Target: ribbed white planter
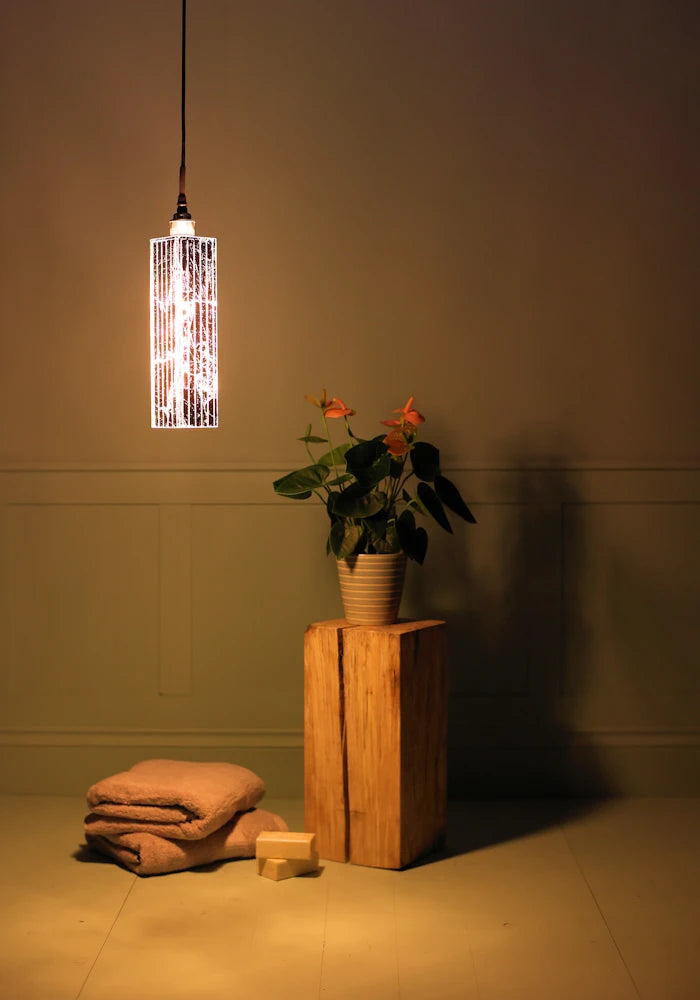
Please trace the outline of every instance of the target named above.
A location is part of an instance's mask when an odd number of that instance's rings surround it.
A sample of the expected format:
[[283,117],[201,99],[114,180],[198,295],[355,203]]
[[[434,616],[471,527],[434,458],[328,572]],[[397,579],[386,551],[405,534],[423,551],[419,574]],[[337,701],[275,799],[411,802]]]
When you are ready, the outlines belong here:
[[364,625],[385,625],[394,623],[397,618],[402,594],[406,561],[405,553],[401,552],[388,554],[359,554],[337,561],[338,573],[346,620],[351,624]]

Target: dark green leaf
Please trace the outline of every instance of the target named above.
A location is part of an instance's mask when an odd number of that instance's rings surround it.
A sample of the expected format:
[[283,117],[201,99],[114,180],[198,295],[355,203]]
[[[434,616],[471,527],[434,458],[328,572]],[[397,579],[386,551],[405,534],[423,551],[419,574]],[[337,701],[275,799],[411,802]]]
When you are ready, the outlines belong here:
[[401,547],[394,522],[393,521],[388,524],[385,538],[381,539],[374,539],[372,543],[377,553],[392,553],[401,551]]
[[329,471],[325,466],[314,464],[284,476],[273,483],[273,490],[280,495],[290,497],[299,497],[304,493],[310,496],[310,491],[321,486],[328,477]]
[[308,434],[297,439],[297,440],[308,443],[326,443],[327,439],[325,438],[313,435]]
[[410,536],[416,529],[414,514],[409,510],[404,510],[397,520],[396,527],[399,539],[403,548],[405,548],[405,542],[408,538],[410,542]]
[[390,468],[390,474],[392,478],[396,479],[400,479],[403,472],[404,466],[404,462],[400,460],[396,459],[391,459]]
[[380,541],[384,539],[386,535],[388,520],[387,513],[383,510],[365,521],[366,527],[373,542]]
[[335,517],[365,518],[373,516],[383,509],[387,498],[385,494],[377,491],[369,492],[363,491],[354,485],[341,493],[333,495],[332,508]]
[[359,473],[356,477],[361,484],[366,487],[371,487],[376,485],[383,481],[390,473],[391,460],[388,453],[381,456],[369,469]]
[[363,472],[367,471],[384,455],[388,454],[387,448],[382,442],[380,437],[367,441],[363,441],[349,449],[345,455],[347,470],[360,479]]
[[416,528],[414,516],[410,510],[405,510],[396,522],[396,530],[401,548],[409,558],[422,565],[427,551],[428,539],[427,532],[422,528]]
[[417,493],[419,499],[428,511],[438,523],[442,527],[451,534],[452,529],[443,508],[442,504],[433,489],[426,482],[421,482],[418,486]]
[[428,443],[419,441],[415,443],[410,452],[411,462],[416,475],[420,480],[431,482],[440,474],[440,469],[439,450]]
[[435,479],[435,491],[439,499],[452,511],[467,521],[474,524],[477,523],[475,518],[462,498],[456,486],[448,479],[439,474]]
[[364,529],[361,525],[355,525],[348,521],[338,520],[332,526],[329,538],[329,544],[331,550],[337,559],[342,559],[354,553],[362,538]]
[[426,530],[422,527],[417,527],[413,539],[413,549],[410,557],[421,565],[423,564],[427,550],[428,544],[428,536]]

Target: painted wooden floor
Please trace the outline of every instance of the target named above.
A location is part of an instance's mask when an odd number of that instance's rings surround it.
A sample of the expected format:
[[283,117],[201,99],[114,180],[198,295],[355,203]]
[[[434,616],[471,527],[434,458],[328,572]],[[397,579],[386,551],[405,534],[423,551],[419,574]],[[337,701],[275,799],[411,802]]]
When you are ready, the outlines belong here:
[[[451,805],[448,845],[443,854],[400,873],[325,862],[319,875],[276,883],[257,876],[253,861],[233,861],[210,869],[142,879],[111,863],[79,861],[84,807],[81,798],[6,796],[0,798],[3,845],[0,861],[0,998],[6,1000],[314,1000],[696,1000],[700,995],[700,799],[618,799],[595,804],[560,801],[475,802]],[[266,799],[265,806],[283,815],[292,829],[303,829],[301,802]]]

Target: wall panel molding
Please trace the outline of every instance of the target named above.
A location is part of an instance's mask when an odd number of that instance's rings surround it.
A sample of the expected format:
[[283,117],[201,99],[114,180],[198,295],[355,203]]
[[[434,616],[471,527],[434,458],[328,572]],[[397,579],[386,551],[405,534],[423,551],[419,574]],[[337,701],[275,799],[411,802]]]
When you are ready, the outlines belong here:
[[[108,463],[34,462],[0,462],[0,473],[43,473],[136,472],[182,472],[186,473],[221,472],[253,473],[260,472],[287,472],[298,466],[296,458],[259,462],[192,463],[185,462],[147,463],[112,462]],[[443,464],[446,471],[480,471],[491,472],[524,471],[560,471],[645,472],[656,471],[665,472],[698,471],[700,467],[696,461],[678,462],[648,461],[629,462],[622,460],[580,460],[568,459],[565,464],[554,467],[540,462],[528,462],[518,465],[501,461],[474,461],[466,457],[453,456],[446,458],[443,454]]]
[[[302,749],[304,741],[303,729],[240,730],[107,728],[15,727],[0,728],[0,746],[27,747],[172,747],[212,749],[225,748],[259,748],[272,749],[287,748]],[[468,740],[458,742],[461,750],[502,748],[511,750],[586,745],[598,747],[700,747],[700,730],[650,730],[582,730],[558,734],[556,738],[518,737],[511,740],[497,741],[481,739],[473,744]]]

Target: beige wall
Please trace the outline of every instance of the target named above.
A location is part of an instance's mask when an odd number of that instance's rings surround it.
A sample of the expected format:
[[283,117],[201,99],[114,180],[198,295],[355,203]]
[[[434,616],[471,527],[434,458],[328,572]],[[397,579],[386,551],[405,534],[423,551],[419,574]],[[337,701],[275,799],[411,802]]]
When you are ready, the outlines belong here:
[[698,559],[700,527],[698,385],[696,5],[689,1],[529,2],[194,0],[189,4],[188,195],[199,233],[219,239],[221,427],[211,432],[152,431],[148,425],[148,239],[165,233],[174,207],[179,157],[179,5],[178,1],[0,3],[4,223],[0,455],[2,630],[0,786],[20,791],[82,791],[87,781],[145,755],[229,756],[258,768],[274,792],[300,792],[302,741],[301,635],[307,622],[339,614],[332,564],[323,557],[323,519],[317,510],[276,500],[269,482],[303,457],[295,440],[312,414],[302,395],[325,386],[357,408],[356,431],[367,434],[412,392],[480,524],[449,539],[433,531],[427,565],[410,573],[403,613],[447,618],[452,648],[450,759],[453,794],[562,788],[685,793],[698,788]]

